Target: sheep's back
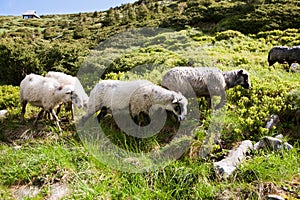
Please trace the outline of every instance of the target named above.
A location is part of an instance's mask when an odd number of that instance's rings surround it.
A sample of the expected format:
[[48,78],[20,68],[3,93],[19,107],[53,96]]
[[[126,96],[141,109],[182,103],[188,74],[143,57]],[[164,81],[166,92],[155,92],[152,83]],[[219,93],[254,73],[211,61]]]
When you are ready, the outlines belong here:
[[289,55],[289,50],[291,50],[287,47],[283,46],[278,46],[274,47],[269,51],[268,56],[268,61],[271,62],[269,61],[278,62],[276,61],[282,62],[288,59]]
[[134,90],[129,100],[130,110],[133,115],[137,115],[141,112],[143,112],[147,113],[151,107],[155,104],[159,103],[162,104],[164,100],[164,95],[166,95],[166,93],[163,93],[162,89],[166,91],[168,93],[171,92],[167,90],[160,87],[149,82],[142,85],[141,85]]
[[44,76],[46,77],[55,79],[60,83],[63,85],[75,85],[76,80],[75,77],[74,77],[70,75],[64,74],[66,73],[58,72],[51,71],[49,72]]
[[96,84],[96,85],[90,93],[89,102],[89,113],[93,113],[99,110],[103,107],[109,108],[111,110],[116,111],[128,108],[130,99],[137,90],[138,88],[142,87],[143,84],[149,84],[149,82],[147,81],[139,81],[141,80],[133,81],[129,81],[107,80],[103,80]]
[[50,78],[48,78],[33,74],[29,74],[31,75],[28,75],[21,81],[20,86],[20,96],[21,102],[23,101],[27,101],[36,106],[43,106],[43,102],[46,102],[51,101],[51,95],[52,97],[56,89],[61,85],[55,80]]
[[162,82],[162,86],[177,92],[181,92],[184,96],[188,98],[198,96],[196,97],[205,96],[209,96],[212,90],[218,90],[225,87],[225,83],[224,78],[220,70],[212,68],[198,67],[199,68],[187,67],[177,67],[168,71],[163,78]]
[[300,46],[296,46],[290,49],[291,54],[290,52],[289,56],[289,61],[294,62],[300,62]]
[[51,71],[44,75],[47,77],[56,79],[61,85],[70,85],[73,87],[74,91],[80,98],[84,104],[88,102],[89,98],[84,89],[78,78],[61,72],[57,72]]

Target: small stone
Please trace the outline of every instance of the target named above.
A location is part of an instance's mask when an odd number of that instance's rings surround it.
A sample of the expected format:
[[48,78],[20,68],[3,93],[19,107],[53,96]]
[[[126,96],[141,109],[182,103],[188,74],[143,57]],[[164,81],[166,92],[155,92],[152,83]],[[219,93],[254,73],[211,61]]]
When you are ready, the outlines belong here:
[[277,135],[274,137],[278,139],[283,139],[283,135],[281,134]]
[[18,145],[14,146],[13,145],[13,149],[16,151],[22,148],[22,146]]
[[246,155],[247,152],[253,148],[252,142],[249,140],[244,140],[240,145],[240,146],[233,150],[231,150],[227,157],[220,161],[216,162],[214,162],[214,166],[217,174],[218,174],[223,178],[228,178],[236,169],[239,164],[245,159]]
[[0,119],[2,119],[6,118],[6,116],[8,112],[8,110],[0,110]]
[[286,200],[284,198],[278,195],[268,195],[267,197],[266,195],[266,200]]
[[298,72],[300,68],[298,63],[292,63],[290,67],[291,71],[296,73],[297,72]]
[[286,142],[284,144],[284,148],[288,149],[286,150],[290,150],[294,147],[292,145]]
[[254,146],[254,150],[258,150],[266,147],[272,150],[282,149],[286,149],[289,150],[293,148],[294,147],[286,142],[283,143],[281,139],[277,139],[281,136],[274,137],[266,136],[261,141],[257,142]]
[[271,115],[269,120],[266,125],[266,128],[270,130],[271,128],[275,126],[280,122],[279,117],[278,115]]

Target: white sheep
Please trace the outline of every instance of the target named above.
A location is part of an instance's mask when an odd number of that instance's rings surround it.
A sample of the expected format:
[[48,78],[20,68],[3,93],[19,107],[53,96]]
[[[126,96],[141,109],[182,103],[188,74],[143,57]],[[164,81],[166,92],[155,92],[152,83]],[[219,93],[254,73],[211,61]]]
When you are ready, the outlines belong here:
[[175,113],[179,120],[183,120],[187,112],[187,100],[182,94],[172,91],[170,91],[145,80],[126,81],[108,80],[103,80],[98,83],[93,89],[90,94],[89,103],[87,114],[83,118],[83,123],[92,115],[98,111],[101,111],[98,116],[98,121],[108,113],[116,113],[121,112],[125,110],[129,111],[132,118],[138,117],[140,113],[143,113],[149,115],[149,109],[154,107],[163,109]]
[[62,86],[56,79],[49,78],[34,74],[30,74],[23,79],[20,84],[20,101],[22,106],[21,121],[23,124],[24,120],[24,115],[26,111],[26,107],[27,103],[29,103],[34,106],[41,107],[42,109],[37,116],[34,122],[34,126],[36,124],[39,118],[40,118],[44,111],[51,113],[60,131],[62,130],[59,124],[59,120],[54,110],[58,107],[61,103],[69,101],[71,99],[76,99],[76,97],[72,97],[73,88],[68,85]]
[[[66,73],[50,71],[45,76],[45,77],[52,78],[56,79],[61,85],[69,85],[73,88],[74,92],[73,91],[73,96],[78,96],[73,101],[78,108],[84,108],[82,109],[86,110],[88,105],[88,100],[89,98],[79,80],[77,77],[74,77],[70,75],[64,74]],[[68,100],[68,102],[66,102],[69,106],[71,108],[72,118],[74,121],[74,107],[72,101],[73,100]]]
[[249,79],[249,75],[247,71],[242,69],[223,72],[220,70],[215,68],[197,67],[198,68],[190,67],[175,67],[166,72],[162,79],[162,86],[166,88],[177,92],[181,92],[184,96],[188,98],[197,97],[204,97],[209,100],[209,105],[211,105],[211,97],[216,96],[221,96],[221,100],[219,104],[215,107],[216,109],[221,108],[224,104],[226,95],[225,90],[240,85],[247,89],[251,88],[250,80]]

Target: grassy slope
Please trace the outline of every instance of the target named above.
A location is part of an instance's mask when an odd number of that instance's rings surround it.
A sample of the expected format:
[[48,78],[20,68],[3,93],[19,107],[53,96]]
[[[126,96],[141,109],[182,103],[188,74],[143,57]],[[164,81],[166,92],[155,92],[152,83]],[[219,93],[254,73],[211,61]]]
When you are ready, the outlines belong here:
[[[163,63],[169,68],[173,66],[168,59],[178,59],[184,63],[186,58],[194,61],[195,65],[215,66],[223,70],[229,70],[242,67],[250,72],[253,90],[247,91],[240,88],[231,89],[227,93],[227,111],[222,134],[225,150],[221,152],[217,149],[206,161],[195,157],[190,158],[188,152],[180,160],[173,162],[165,168],[157,171],[138,174],[131,174],[110,169],[99,162],[84,148],[76,133],[74,125],[67,123],[63,123],[64,134],[62,138],[57,137],[57,131],[51,122],[41,121],[37,129],[31,126],[34,117],[37,113],[37,109],[30,107],[26,116],[28,122],[24,125],[19,125],[20,106],[18,102],[18,87],[8,86],[1,86],[3,94],[0,99],[1,106],[9,109],[10,113],[7,120],[1,121],[0,133],[1,137],[0,150],[0,197],[7,199],[13,199],[17,188],[28,186],[35,186],[41,189],[36,199],[42,199],[50,196],[51,186],[55,183],[66,183],[71,190],[66,199],[94,199],[98,198],[111,199],[127,199],[131,198],[144,199],[223,199],[227,198],[258,199],[269,193],[278,193],[291,199],[299,197],[300,193],[299,188],[300,181],[299,170],[299,128],[291,118],[285,119],[287,110],[286,99],[287,93],[293,89],[300,89],[300,75],[285,71],[282,65],[277,64],[273,67],[267,66],[266,58],[268,50],[274,45],[283,44],[297,44],[299,36],[299,30],[289,30],[285,32],[263,33],[250,37],[240,34],[234,37],[228,37],[223,40],[220,35],[210,36],[194,30],[189,30],[172,33],[176,37],[182,37],[193,38],[186,47],[200,47],[201,53],[198,48],[191,48],[188,52],[184,49],[175,50],[169,46],[159,46],[167,51],[169,47],[176,55],[164,54]],[[295,148],[291,151],[273,151],[252,152],[250,158],[240,166],[234,175],[227,180],[219,180],[212,168],[212,162],[240,141],[247,138],[257,142],[263,135],[283,134],[286,140],[293,144]],[[108,75],[108,77],[125,77],[127,73],[131,79],[145,78],[158,83],[161,78],[162,74],[159,70],[153,70],[152,73],[142,76],[128,72],[121,73],[115,72]],[[282,122],[275,128],[268,132],[263,128],[268,116],[273,113],[282,115]],[[197,138],[193,143],[191,153],[195,152],[202,143],[204,132],[210,119],[203,118],[203,125],[196,134]],[[138,60],[143,60],[146,54],[133,52],[131,59],[125,61],[129,65]],[[153,57],[157,56],[155,61],[163,59],[153,52]],[[289,43],[280,41],[284,37]],[[182,45],[174,43],[174,48]],[[167,36],[159,35],[160,39]]]
[[[240,194],[244,199],[252,197],[256,199],[267,193],[284,193],[291,197],[300,192],[289,183],[298,183],[298,170],[299,164],[298,145],[298,138],[289,138],[296,148],[289,152],[284,151],[272,152],[259,152],[252,154],[251,158],[244,163],[228,181],[218,180],[212,169],[212,161],[218,157],[217,151],[206,161],[195,158],[189,158],[188,154],[179,160],[172,163],[167,167],[158,171],[139,174],[130,174],[109,169],[100,163],[84,149],[80,141],[76,140],[74,127],[64,122],[64,138],[57,138],[57,130],[53,129],[53,124],[47,123],[33,130],[30,124],[32,120],[25,126],[18,125],[18,118],[20,111],[20,106],[16,107],[18,100],[14,98],[11,105],[12,113],[4,123],[4,128],[1,129],[4,139],[10,138],[12,143],[1,143],[1,165],[2,195],[8,198],[14,186],[33,185],[41,188],[39,198],[49,195],[50,185],[57,182],[67,183],[71,191],[68,198],[131,198],[129,197],[160,199],[181,198],[210,198],[235,197]],[[225,145],[229,148],[242,139],[250,139],[256,141],[262,136],[282,133],[286,136],[286,127],[282,125],[268,133],[263,129],[267,115],[272,114],[271,109],[274,105],[279,107],[278,114],[284,109],[281,104],[282,99],[275,99],[273,86],[279,84],[278,92],[287,92],[293,89],[300,88],[299,81],[299,74],[287,73],[281,65],[277,64],[273,67],[268,67],[265,60],[267,51],[272,45],[257,39],[250,38],[243,35],[215,42],[213,46],[208,42],[202,40],[207,35],[203,35],[192,40],[190,46],[201,45],[205,56],[197,57],[197,51],[190,51],[189,56],[195,58],[195,65],[202,63],[208,66],[215,65],[224,70],[234,69],[238,67],[247,69],[251,75],[253,90],[245,93],[242,99],[235,98],[240,91],[245,92],[241,88],[228,90],[228,109],[222,134]],[[200,145],[203,138],[203,128],[197,134],[198,139],[193,142],[192,152]],[[146,78],[158,83],[160,78],[154,70],[153,74],[148,74]],[[189,37],[188,31],[173,32],[175,36]],[[27,118],[31,118],[37,110],[30,107]],[[13,87],[11,91],[17,96],[18,88]],[[138,75],[128,73],[131,77],[142,78]],[[185,54],[185,51],[177,51],[177,55]],[[244,112],[243,109],[250,110],[254,113]],[[197,31],[189,35],[200,35]],[[20,145],[21,149],[15,149],[15,145]],[[254,45],[257,52],[252,52]],[[141,55],[135,54],[137,59]],[[296,132],[300,130],[289,129]],[[253,121],[258,127],[253,126]],[[286,192],[282,188],[288,188]],[[260,97],[255,99],[256,94]],[[244,102],[250,101],[250,104]]]

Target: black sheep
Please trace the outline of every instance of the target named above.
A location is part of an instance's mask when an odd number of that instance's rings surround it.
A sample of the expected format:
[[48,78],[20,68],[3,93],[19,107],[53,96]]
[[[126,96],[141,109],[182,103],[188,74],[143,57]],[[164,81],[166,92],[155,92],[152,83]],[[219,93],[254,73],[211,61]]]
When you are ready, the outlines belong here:
[[281,64],[288,63],[288,64],[290,67],[292,63],[300,63],[300,47],[298,46],[293,47],[279,46],[275,46],[269,51],[268,56],[268,60],[269,66],[271,66],[275,63],[277,62]]

